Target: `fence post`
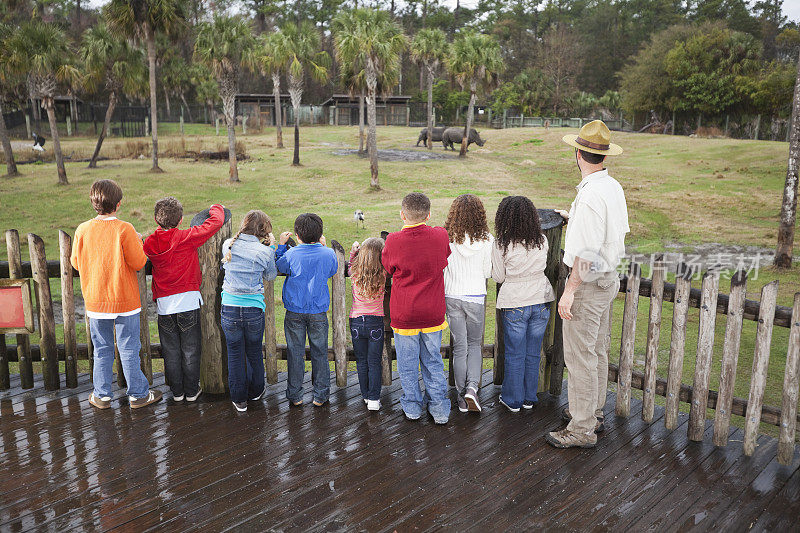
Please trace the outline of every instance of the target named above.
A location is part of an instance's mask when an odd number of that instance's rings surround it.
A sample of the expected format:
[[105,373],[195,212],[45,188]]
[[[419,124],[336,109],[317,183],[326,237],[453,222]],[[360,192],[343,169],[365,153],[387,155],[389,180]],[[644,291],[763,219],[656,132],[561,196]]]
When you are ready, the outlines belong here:
[[44,243],[40,236],[28,233],[28,241],[32,271],[39,302],[40,351],[41,357],[43,378],[45,390],[58,390],[60,387],[58,371],[58,354],[55,335],[55,323],[52,298],[50,289]]
[[145,131],[144,136],[149,136],[149,117],[146,116],[144,120],[144,122],[145,128],[144,126]]
[[638,309],[639,291],[641,275],[641,269],[639,263],[631,263],[629,267],[626,289],[619,362],[619,370],[617,378],[618,387],[616,401],[615,412],[617,416],[627,417],[630,413],[631,384],[633,365],[633,360],[636,331],[636,322]]
[[653,421],[654,413],[656,378],[658,362],[658,353],[662,316],[664,281],[666,266],[663,260],[663,253],[656,257],[651,275],[651,292],[644,374],[642,419],[649,424]]
[[70,260],[72,245],[71,237],[65,232],[60,230],[59,235],[62,311],[65,352],[65,367],[66,387],[71,388],[77,387],[77,348],[73,277],[73,270]]
[[180,131],[181,135],[184,135],[184,119],[182,114],[181,114],[179,122],[180,122]]
[[717,446],[726,446],[728,438],[731,411],[740,346],[746,291],[747,276],[745,271],[740,270],[731,279],[726,328],[720,373],[719,392],[715,410],[713,443]]
[[140,317],[140,364],[143,372],[152,386],[153,382],[152,367],[149,323],[148,312],[148,296],[146,274],[144,267],[137,274],[138,286],[141,310],[139,315]]
[[729,114],[726,114],[725,127],[724,132],[724,136],[727,137],[728,137],[729,131]]
[[752,368],[752,375],[745,419],[744,454],[750,457],[755,451],[763,402],[763,396],[766,384],[770,352],[770,348],[778,288],[777,280],[766,285],[762,288],[755,345],[755,350]]
[[[504,338],[503,315],[502,309],[495,309],[495,337],[493,370],[493,381],[495,385],[502,385],[504,377]],[[503,283],[496,283],[496,294],[498,294]]]
[[705,428],[706,411],[708,402],[709,383],[713,353],[719,282],[719,273],[708,271],[704,276],[702,281],[696,361],[690,410],[690,418],[688,426],[688,438],[693,441],[702,441]]
[[30,116],[26,113],[24,114],[26,129],[27,137],[25,137],[29,139],[32,137]]
[[674,109],[673,108],[672,117],[672,122],[671,135],[675,135],[676,119],[676,113]]
[[10,373],[9,362],[7,354],[6,338],[5,334],[0,333],[0,390],[8,390],[10,387]]
[[777,456],[779,463],[786,465],[791,464],[795,447],[795,431],[797,419],[798,391],[798,385],[800,381],[800,293],[795,293],[794,301],[784,379],[781,414],[780,432]]
[[247,134],[247,127],[248,115],[244,115],[242,119],[242,134],[245,135]]
[[[18,362],[22,389],[30,389],[34,387],[34,382],[29,335],[25,334],[17,334],[16,337]],[[9,266],[9,279],[22,279],[22,267],[20,249],[19,235],[16,229],[11,229],[6,231],[6,241]]]
[[406,127],[410,126],[410,108],[407,104],[406,109]]
[[502,124],[502,128],[505,129],[507,128],[507,109],[504,109],[503,112]]
[[220,123],[220,120],[218,116],[216,119],[215,117],[215,125],[216,131],[215,135],[218,136],[219,136]]
[[338,264],[337,271],[332,280],[332,317],[333,343],[336,377],[336,383],[338,387],[343,388],[347,386],[347,362],[346,345],[347,323],[346,309],[345,250],[337,240],[331,240],[332,247],[335,252]]
[[222,285],[223,271],[220,266],[221,258],[221,244],[232,235],[232,221],[228,220],[199,250],[199,255],[202,273],[201,293],[204,303],[200,312],[202,336],[201,361],[201,382],[205,392],[213,394],[224,394],[227,389],[228,370],[227,365],[227,350],[219,318],[221,310],[221,295],[218,288]]
[[71,119],[68,115],[66,118],[67,136],[72,136],[72,126]]
[[680,388],[682,379],[683,363],[685,348],[686,323],[688,315],[689,300],[691,289],[691,278],[694,271],[684,263],[680,263],[677,268],[675,288],[670,350],[666,396],[665,417],[665,428],[671,430],[677,427]]
[[753,140],[758,140],[759,136],[760,125],[761,119],[761,114],[758,114],[756,120],[755,128],[754,129]]
[[277,359],[277,343],[276,334],[274,281],[264,281],[264,296],[266,309],[265,316],[265,359],[266,379],[269,384],[276,384],[278,380]]

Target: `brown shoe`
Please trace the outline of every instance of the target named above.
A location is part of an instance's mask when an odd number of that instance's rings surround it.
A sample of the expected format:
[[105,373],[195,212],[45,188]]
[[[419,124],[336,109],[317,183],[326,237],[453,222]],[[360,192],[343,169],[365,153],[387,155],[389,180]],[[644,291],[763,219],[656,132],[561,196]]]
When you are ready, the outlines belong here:
[[110,398],[104,397],[102,398],[98,397],[92,392],[88,400],[90,404],[99,409],[106,409],[110,408]]
[[130,407],[133,409],[144,407],[151,404],[158,402],[162,399],[162,392],[154,389],[151,389],[148,394],[148,395],[142,398],[134,399],[132,398],[130,401]]
[[552,432],[545,435],[545,438],[548,443],[558,448],[569,448],[573,447],[588,448],[592,448],[596,446],[597,440],[597,436],[593,433],[585,434],[575,433],[566,429],[558,431]]
[[[604,417],[596,417],[597,420],[594,431],[596,435],[605,431],[604,423]],[[572,418],[570,413],[568,407],[567,407],[562,410],[561,417],[563,421],[569,422]]]

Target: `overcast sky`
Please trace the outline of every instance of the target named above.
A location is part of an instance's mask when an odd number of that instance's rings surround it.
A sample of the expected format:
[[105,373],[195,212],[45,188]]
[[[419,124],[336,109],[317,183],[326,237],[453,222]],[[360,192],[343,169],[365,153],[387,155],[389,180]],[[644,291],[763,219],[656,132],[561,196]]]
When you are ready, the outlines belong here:
[[[791,20],[796,21],[800,21],[800,0],[784,0],[783,5],[784,14]],[[472,8],[477,4],[478,0],[461,0],[461,6]],[[89,0],[89,4],[95,7],[105,4],[109,0]],[[456,0],[443,0],[444,4],[454,7],[456,3]],[[397,3],[402,4],[403,0],[398,0]]]

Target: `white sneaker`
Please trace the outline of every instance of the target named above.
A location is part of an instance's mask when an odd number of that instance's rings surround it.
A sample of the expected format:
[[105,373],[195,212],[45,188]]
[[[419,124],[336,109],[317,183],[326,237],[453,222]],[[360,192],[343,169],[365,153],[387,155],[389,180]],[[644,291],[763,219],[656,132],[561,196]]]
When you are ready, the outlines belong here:
[[366,400],[367,408],[370,411],[376,411],[380,410],[381,405],[379,400]]
[[199,388],[197,393],[193,396],[187,396],[186,399],[187,402],[195,402],[199,397],[202,393],[202,388]]
[[368,406],[369,401],[369,399],[368,401],[365,397],[363,400],[366,406],[367,404]]
[[515,413],[519,412],[520,408],[514,408],[510,407],[507,403],[503,401],[502,396],[499,396],[498,401],[501,405],[505,406],[510,412]]
[[184,400],[184,395],[176,396],[173,395],[173,399],[175,402],[179,402]]

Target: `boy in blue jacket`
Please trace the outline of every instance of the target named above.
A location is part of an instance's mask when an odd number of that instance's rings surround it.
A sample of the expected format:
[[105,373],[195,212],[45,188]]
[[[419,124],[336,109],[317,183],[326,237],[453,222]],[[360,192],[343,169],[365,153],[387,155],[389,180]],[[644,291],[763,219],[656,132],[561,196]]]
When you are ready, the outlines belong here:
[[288,231],[281,234],[275,256],[278,271],[288,276],[284,283],[282,297],[286,311],[284,329],[287,342],[288,375],[286,395],[292,406],[302,406],[302,384],[304,372],[305,341],[308,336],[312,366],[313,405],[319,407],[329,401],[330,371],[328,361],[328,320],[327,316],[330,300],[327,280],[337,272],[338,262],[334,251],[326,247],[322,219],[314,213],[303,213],[295,219],[294,232],[300,244],[288,250],[286,244],[292,234]]

